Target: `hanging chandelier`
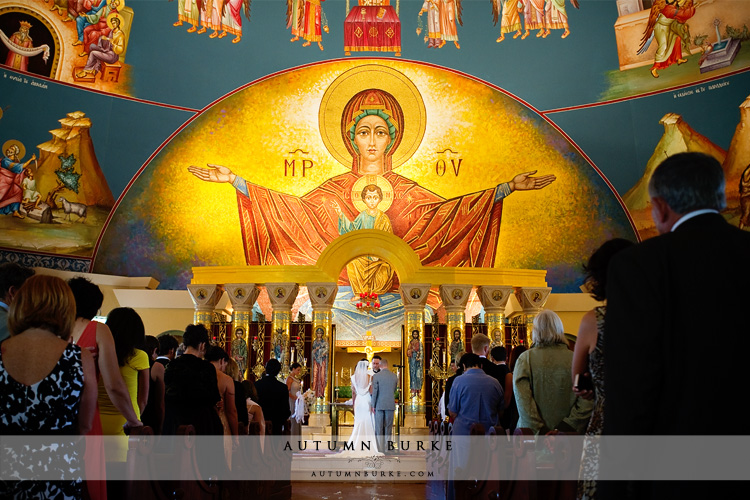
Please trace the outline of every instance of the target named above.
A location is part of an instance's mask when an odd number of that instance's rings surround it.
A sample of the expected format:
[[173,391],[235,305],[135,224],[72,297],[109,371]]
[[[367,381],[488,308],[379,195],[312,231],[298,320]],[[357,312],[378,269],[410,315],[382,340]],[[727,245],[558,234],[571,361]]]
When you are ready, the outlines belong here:
[[356,303],[355,306],[358,310],[363,312],[367,314],[370,314],[380,309],[380,303],[378,299],[378,294],[374,293],[360,293],[359,296],[360,301]]

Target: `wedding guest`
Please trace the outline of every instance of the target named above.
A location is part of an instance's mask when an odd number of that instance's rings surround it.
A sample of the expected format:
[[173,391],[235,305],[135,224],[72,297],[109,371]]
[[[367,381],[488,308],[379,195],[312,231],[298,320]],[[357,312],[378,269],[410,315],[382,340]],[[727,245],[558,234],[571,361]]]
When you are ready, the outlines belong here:
[[[581,320],[573,357],[572,372],[574,392],[585,399],[594,399],[594,408],[586,432],[587,436],[601,436],[605,400],[604,381],[604,339],[603,333],[605,321],[606,305],[602,305],[586,313]],[[606,242],[593,253],[584,267],[586,286],[593,298],[601,303],[606,301],[606,281],[609,264],[611,257],[634,244],[626,239],[615,238]],[[593,441],[585,441],[580,472],[589,477],[596,476],[598,469],[599,445]],[[580,478],[578,485],[577,499],[591,499],[596,498],[596,480]],[[583,382],[584,378],[592,385],[589,389]]]
[[216,371],[218,389],[221,396],[221,402],[219,406],[219,414],[224,430],[224,434],[233,436],[235,442],[237,442],[238,430],[238,418],[237,409],[235,403],[235,388],[233,379],[225,373],[226,368],[230,361],[230,357],[225,350],[217,346],[211,346],[206,350],[205,360],[211,363],[214,367]]
[[498,379],[504,381],[501,383],[504,393],[504,407],[506,410],[500,420],[500,424],[507,432],[509,422],[510,414],[507,410],[513,397],[513,377],[507,364],[507,351],[504,346],[499,345],[491,349],[491,355],[497,371]]
[[445,389],[445,398],[444,403],[446,408],[449,408],[450,402],[450,394],[453,384],[457,377],[462,375],[464,371],[462,366],[460,362],[461,358],[466,353],[463,351],[461,351],[456,354],[455,358],[455,362],[457,366],[454,374],[446,380]]
[[164,375],[166,367],[170,360],[174,359],[178,343],[174,337],[165,333],[157,339],[158,347],[157,355],[150,368],[149,397],[146,407],[141,417],[143,424],[151,427],[154,433],[158,435],[163,432],[165,405],[164,401],[165,395]]
[[[120,372],[112,333],[106,325],[92,320],[102,306],[103,295],[99,287],[83,277],[75,277],[67,282],[75,298],[76,318],[71,337],[73,342],[94,355],[97,379],[101,381],[112,403],[120,414],[125,417],[128,427],[137,427],[142,425],[137,416],[127,387]],[[102,439],[91,438],[87,443],[84,459],[87,477],[100,479],[86,481],[87,493],[92,500],[103,500],[107,499],[104,443]],[[89,436],[102,436],[102,426],[97,402],[94,419]]]
[[[291,414],[295,415],[295,408],[297,401],[297,393],[301,391],[302,387],[302,382],[300,378],[300,375],[302,367],[299,363],[295,362],[290,365],[290,372],[286,380],[286,384],[288,388],[289,398],[289,405]],[[301,425],[296,418],[291,418],[291,435],[300,435],[301,431]]]
[[[144,350],[145,346],[145,329],[142,320],[136,311],[131,308],[121,307],[112,310],[107,316],[106,325],[112,333],[120,373],[126,385],[132,405],[138,419],[148,400],[149,382],[149,357]],[[128,442],[123,426],[126,422],[125,418],[118,410],[110,399],[104,387],[100,386],[98,399],[103,435],[121,436],[117,441],[118,445],[106,449],[107,462],[124,462],[127,456]]]
[[504,407],[503,389],[494,377],[486,374],[482,367],[482,362],[478,355],[473,353],[465,353],[460,360],[464,373],[452,384],[449,411],[453,421],[453,435],[468,435],[472,425],[476,423],[483,424],[485,431],[498,424],[498,419]]
[[498,368],[487,357],[490,347],[491,341],[489,337],[481,333],[471,336],[471,341],[472,353],[476,354],[479,356],[482,368],[486,374],[491,376],[497,380],[503,388],[505,382],[504,377],[501,377]]
[[218,346],[214,345],[209,347],[206,352],[205,359],[213,365],[216,371],[218,389],[221,396],[221,400],[217,406],[217,410],[223,427],[224,441],[224,455],[229,471],[232,467],[232,456],[233,448],[239,444],[238,431],[238,419],[235,401],[235,392],[234,381],[225,372],[230,359],[226,351]]
[[165,371],[165,414],[164,433],[174,433],[180,425],[192,425],[198,435],[223,435],[223,427],[215,406],[221,400],[217,380],[217,371],[211,364],[203,359],[209,342],[207,329],[202,325],[188,325],[183,335],[184,354],[170,361]]
[[527,347],[523,344],[515,346],[511,351],[509,368],[511,377],[511,383],[509,387],[510,395],[506,394],[506,400],[509,400],[509,403],[505,410],[503,415],[501,418],[501,423],[506,432],[512,435],[516,428],[519,417],[512,380],[514,372],[514,369],[521,354],[527,350]]
[[261,436],[265,434],[265,419],[262,408],[260,406],[257,402],[258,398],[254,383],[249,378],[241,382],[247,396],[246,400],[248,415],[248,425],[254,422],[258,422],[260,426],[260,434]]
[[533,347],[519,356],[514,373],[514,391],[519,414],[518,427],[531,428],[536,434],[555,434],[559,431],[581,433],[585,430],[592,410],[591,402],[575,395],[570,382],[570,370],[573,354],[568,348],[564,333],[562,321],[557,314],[550,310],[543,310],[534,318],[532,333]]
[[266,362],[265,369],[265,374],[254,384],[258,394],[258,403],[261,407],[266,418],[272,422],[272,434],[279,435],[282,433],[284,425],[291,414],[289,402],[289,390],[287,386],[275,378],[281,370],[281,365],[278,360],[271,358]]
[[[96,377],[93,357],[89,352],[69,341],[75,318],[75,299],[68,285],[58,277],[40,275],[30,277],[16,292],[8,314],[8,325],[11,336],[0,346],[0,414],[0,435],[66,435],[89,432],[94,418],[96,402]],[[61,498],[81,498],[81,480],[42,482],[0,480],[0,498],[56,499]],[[23,469],[23,473],[51,473],[61,462],[66,465],[58,471],[61,477],[76,474],[80,467],[79,456],[63,442],[57,450],[46,448],[43,456],[38,456],[27,462],[24,455],[11,461],[4,461],[2,474],[10,476],[15,468]]]
[[7,263],[0,264],[0,343],[10,336],[7,323],[9,306],[12,303],[13,297],[24,282],[35,273],[33,270],[14,263]]
[[226,367],[226,374],[234,381],[235,399],[235,405],[237,413],[239,435],[247,434],[247,429],[249,422],[248,418],[247,397],[245,390],[242,384],[242,378],[237,361],[230,357],[229,362]]

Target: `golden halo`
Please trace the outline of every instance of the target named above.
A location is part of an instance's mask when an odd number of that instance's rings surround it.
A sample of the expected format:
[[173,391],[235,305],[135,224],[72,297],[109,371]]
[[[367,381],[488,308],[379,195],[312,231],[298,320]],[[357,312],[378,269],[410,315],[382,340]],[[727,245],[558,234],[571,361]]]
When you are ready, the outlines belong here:
[[381,188],[383,194],[383,198],[376,208],[385,213],[390,207],[394,199],[393,188],[390,182],[381,175],[363,175],[353,184],[351,195],[351,199],[355,208],[359,211],[364,211],[367,207],[361,197],[362,190],[366,185],[374,184]]
[[3,144],[1,153],[4,155],[8,148],[15,145],[19,148],[18,158],[21,159],[25,156],[26,152],[25,147],[20,141],[11,139],[7,141]]
[[120,23],[120,29],[122,29],[124,21],[124,18],[119,14],[115,12],[113,12],[108,15],[106,19],[107,26],[111,29],[115,29],[112,25],[112,19],[115,18],[119,19]]
[[402,142],[391,158],[392,168],[396,168],[406,162],[416,151],[424,136],[426,125],[426,111],[422,97],[414,83],[400,72],[391,68],[374,64],[369,64],[350,69],[343,73],[333,81],[326,91],[322,99],[319,111],[319,128],[324,145],[332,156],[344,166],[351,167],[352,158],[342,141],[341,134],[342,113],[347,102],[360,91],[372,88],[383,90],[393,95],[401,107],[404,115],[404,126]]
[[[125,6],[125,1],[123,0],[118,0],[118,4],[116,8],[119,10],[122,10]],[[112,2],[112,0],[106,0],[107,5],[110,6]]]

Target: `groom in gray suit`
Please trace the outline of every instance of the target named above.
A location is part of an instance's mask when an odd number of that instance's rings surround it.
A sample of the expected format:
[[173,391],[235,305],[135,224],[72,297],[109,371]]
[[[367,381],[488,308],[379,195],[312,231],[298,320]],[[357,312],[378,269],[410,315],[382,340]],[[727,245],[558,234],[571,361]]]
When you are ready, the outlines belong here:
[[375,431],[377,443],[379,451],[385,453],[387,444],[391,437],[391,431],[393,426],[395,406],[395,399],[394,395],[398,384],[398,379],[395,373],[391,372],[388,368],[388,363],[386,359],[380,360],[380,371],[372,376],[372,410],[375,416]]

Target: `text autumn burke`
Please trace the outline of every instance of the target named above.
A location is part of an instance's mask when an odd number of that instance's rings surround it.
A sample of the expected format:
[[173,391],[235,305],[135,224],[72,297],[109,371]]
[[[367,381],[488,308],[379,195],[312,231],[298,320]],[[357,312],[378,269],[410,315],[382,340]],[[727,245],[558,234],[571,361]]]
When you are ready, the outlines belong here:
[[[416,445],[413,451],[452,451],[452,441],[389,441],[387,443],[387,451],[393,451],[397,450],[409,452],[411,445]],[[330,440],[326,441],[318,440],[306,441],[286,442],[284,447],[284,451],[304,451],[308,450],[308,443],[310,443],[310,450],[319,451],[322,446],[330,451],[336,451],[338,447],[338,442]],[[354,443],[345,442],[343,445],[343,451],[378,451],[375,442],[364,441],[360,443],[360,448],[356,448]]]

